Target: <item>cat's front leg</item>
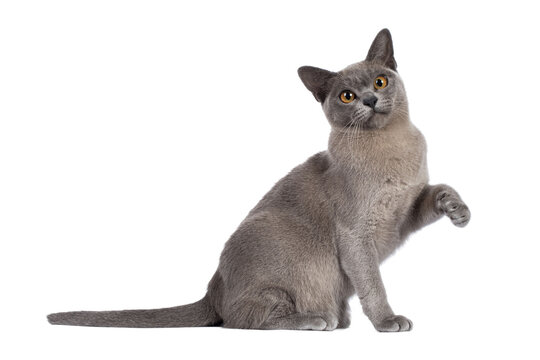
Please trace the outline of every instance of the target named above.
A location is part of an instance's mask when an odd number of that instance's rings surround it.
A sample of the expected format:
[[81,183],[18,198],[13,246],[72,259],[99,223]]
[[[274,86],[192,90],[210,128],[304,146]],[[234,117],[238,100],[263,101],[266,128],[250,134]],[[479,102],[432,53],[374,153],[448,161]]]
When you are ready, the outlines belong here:
[[416,200],[402,229],[402,235],[405,236],[430,224],[445,215],[449,217],[454,225],[459,227],[463,227],[467,225],[470,219],[471,214],[468,207],[458,194],[456,190],[449,186],[444,184],[426,185]]
[[341,236],[338,242],[339,247],[340,259],[343,269],[351,281],[360,300],[364,312],[378,331],[385,332],[391,332],[408,331],[412,329],[412,322],[404,316],[399,315],[395,315],[388,302],[384,286],[379,269],[379,259],[373,236],[364,234],[360,238],[350,233]]

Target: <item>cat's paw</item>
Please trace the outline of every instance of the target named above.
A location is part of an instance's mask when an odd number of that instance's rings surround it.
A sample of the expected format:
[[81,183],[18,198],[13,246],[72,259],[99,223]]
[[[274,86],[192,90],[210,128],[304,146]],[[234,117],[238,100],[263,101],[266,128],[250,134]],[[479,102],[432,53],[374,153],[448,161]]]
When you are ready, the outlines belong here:
[[317,330],[332,331],[336,329],[338,324],[338,319],[334,316],[331,315],[327,316],[315,316],[311,318],[307,319],[307,321],[302,325],[301,330]]
[[321,317],[314,317],[305,321],[302,325],[298,327],[298,329],[303,330],[311,330],[322,331],[326,329],[327,327],[327,322]]
[[458,194],[452,189],[448,187],[443,189],[437,194],[436,201],[436,205],[437,209],[449,217],[454,225],[459,227],[463,227],[467,225],[470,219],[471,215],[470,211],[466,204],[462,201]]
[[399,315],[393,315],[374,325],[377,331],[382,332],[401,332],[408,331],[412,330],[413,325],[412,321],[403,316]]
[[327,331],[332,331],[336,329],[338,325],[338,318],[332,315],[330,315],[326,317],[325,318],[327,325],[324,330]]

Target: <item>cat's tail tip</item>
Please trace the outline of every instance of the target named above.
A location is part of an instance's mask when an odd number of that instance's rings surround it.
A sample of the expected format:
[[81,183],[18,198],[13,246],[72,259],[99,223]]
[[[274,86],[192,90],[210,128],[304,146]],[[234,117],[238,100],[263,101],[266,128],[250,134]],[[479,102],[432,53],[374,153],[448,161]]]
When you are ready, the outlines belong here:
[[47,320],[50,324],[55,325],[80,325],[74,321],[78,317],[77,315],[82,312],[61,312],[59,313],[54,313],[47,315]]
[[60,324],[60,313],[55,313],[47,315],[47,320],[50,324],[55,325]]

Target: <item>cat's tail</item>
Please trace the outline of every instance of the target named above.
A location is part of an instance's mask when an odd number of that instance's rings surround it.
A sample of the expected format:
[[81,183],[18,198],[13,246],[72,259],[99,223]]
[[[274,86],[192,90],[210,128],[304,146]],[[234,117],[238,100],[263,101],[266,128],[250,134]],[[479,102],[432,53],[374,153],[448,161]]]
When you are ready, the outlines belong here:
[[212,306],[207,295],[203,299],[191,304],[167,308],[147,310],[100,311],[82,311],[55,313],[47,316],[49,322],[54,325],[63,325],[105,327],[146,328],[187,327],[198,327],[220,325],[221,319]]

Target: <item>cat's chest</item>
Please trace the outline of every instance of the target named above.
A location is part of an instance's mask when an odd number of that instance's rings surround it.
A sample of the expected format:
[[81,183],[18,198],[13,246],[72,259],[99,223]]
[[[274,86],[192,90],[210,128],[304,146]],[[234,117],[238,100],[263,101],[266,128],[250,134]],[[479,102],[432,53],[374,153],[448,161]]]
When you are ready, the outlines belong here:
[[427,172],[425,154],[420,147],[394,147],[375,154],[366,153],[360,154],[357,158],[356,177],[354,180],[356,190],[361,194],[370,195],[375,195],[381,193],[400,193],[423,182],[427,182]]
[[395,218],[398,214],[403,213],[402,209],[408,208],[428,181],[425,152],[422,144],[413,143],[402,146],[389,146],[376,153],[363,153],[358,156],[358,170],[354,188],[358,201],[356,205],[357,210],[362,217],[385,219]]
[[345,222],[354,227],[362,224],[399,223],[428,180],[426,157],[426,148],[424,139],[420,132],[412,126],[406,126],[401,128],[384,131],[363,134],[352,142],[353,146],[332,146],[331,153],[337,161],[338,171],[343,177],[342,195],[339,208],[344,209],[340,212]]

